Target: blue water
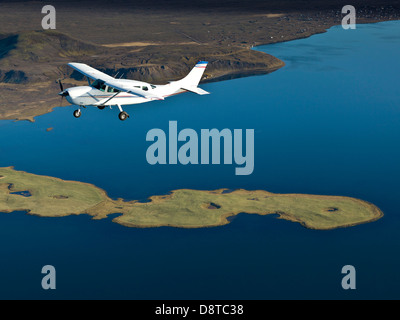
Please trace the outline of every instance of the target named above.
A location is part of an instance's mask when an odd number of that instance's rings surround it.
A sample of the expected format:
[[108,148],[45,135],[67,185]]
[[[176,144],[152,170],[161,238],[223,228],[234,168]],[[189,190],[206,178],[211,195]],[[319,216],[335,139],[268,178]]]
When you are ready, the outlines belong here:
[[[227,226],[189,230],[167,227],[143,229],[126,228],[107,220],[93,221],[87,215],[58,218],[39,218],[22,213],[0,214],[0,298],[58,298],[211,299],[360,299],[399,298],[400,196],[398,185],[400,178],[400,103],[399,84],[400,22],[387,22],[371,25],[358,25],[356,31],[333,27],[326,33],[299,40],[256,48],[283,59],[287,66],[271,74],[201,85],[212,95],[204,96],[182,94],[163,101],[126,108],[132,118],[122,123],[117,119],[118,110],[85,109],[80,119],[72,117],[73,107],[56,108],[53,112],[36,118],[36,123],[0,121],[0,166],[14,166],[18,170],[92,183],[106,190],[111,197],[144,200],[149,196],[180,188],[208,189],[227,188],[263,189],[279,193],[304,193],[351,196],[373,202],[386,214],[380,221],[349,228],[326,231],[307,230],[298,224],[266,216],[240,214]],[[178,120],[178,129],[255,129],[255,166],[252,176],[235,176],[235,165],[149,165],[146,161],[146,133],[153,128],[160,128],[167,132],[170,120]],[[54,265],[57,271],[57,289],[46,291],[41,288],[41,267],[47,264]],[[341,286],[341,268],[349,263],[357,270],[357,290],[344,291]]]

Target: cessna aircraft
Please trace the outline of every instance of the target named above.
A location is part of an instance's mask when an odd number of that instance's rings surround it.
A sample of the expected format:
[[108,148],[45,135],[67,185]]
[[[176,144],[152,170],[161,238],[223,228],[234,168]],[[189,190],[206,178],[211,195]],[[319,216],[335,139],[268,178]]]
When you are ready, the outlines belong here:
[[[135,80],[117,79],[93,68],[85,64],[77,63],[68,63],[68,65],[82,74],[87,77],[89,86],[81,86],[64,89],[60,79],[59,84],[61,89],[60,96],[65,97],[70,104],[82,107],[93,106],[103,109],[107,106],[117,105],[119,109],[119,118],[122,122],[130,116],[122,109],[122,105],[129,105],[143,103],[158,100],[163,100],[167,97],[177,94],[189,91],[202,95],[210,93],[198,87],[199,83],[207,65],[206,61],[199,61],[186,77],[177,81],[172,81],[165,85],[155,85]],[[81,117],[81,109],[79,108],[73,113],[76,118]]]

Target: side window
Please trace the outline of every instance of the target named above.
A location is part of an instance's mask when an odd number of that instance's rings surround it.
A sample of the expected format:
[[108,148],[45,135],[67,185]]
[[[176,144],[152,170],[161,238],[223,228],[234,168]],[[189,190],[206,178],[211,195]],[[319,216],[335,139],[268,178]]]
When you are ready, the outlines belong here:
[[120,92],[119,90],[109,86],[107,88],[107,92],[111,93],[115,93]]

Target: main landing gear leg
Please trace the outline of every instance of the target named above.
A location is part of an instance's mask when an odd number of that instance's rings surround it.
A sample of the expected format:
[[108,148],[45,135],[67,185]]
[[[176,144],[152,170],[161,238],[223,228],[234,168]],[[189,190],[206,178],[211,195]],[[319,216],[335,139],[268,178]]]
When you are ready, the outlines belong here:
[[128,117],[129,119],[129,115],[124,111],[123,110],[121,106],[119,105],[117,105],[119,109],[120,112],[118,116],[121,121],[123,121],[127,119]]

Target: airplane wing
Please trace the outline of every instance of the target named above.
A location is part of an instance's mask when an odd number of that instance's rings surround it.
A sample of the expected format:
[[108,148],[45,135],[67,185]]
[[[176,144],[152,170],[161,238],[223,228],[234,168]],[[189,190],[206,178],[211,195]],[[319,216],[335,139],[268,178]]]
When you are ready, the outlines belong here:
[[68,66],[72,67],[72,68],[81,73],[87,77],[92,78],[90,79],[95,80],[99,79],[105,81],[114,80],[116,79],[112,77],[87,65],[86,64],[78,63],[68,63]]
[[[90,78],[94,80],[101,80],[105,82],[105,84],[118,90],[140,96],[150,100],[164,100],[164,97],[155,94],[150,92],[146,92],[135,87],[132,80],[132,84],[125,81],[123,82],[108,75],[85,64],[79,63],[68,63],[68,65],[77,71]],[[105,103],[102,100],[101,103]]]

